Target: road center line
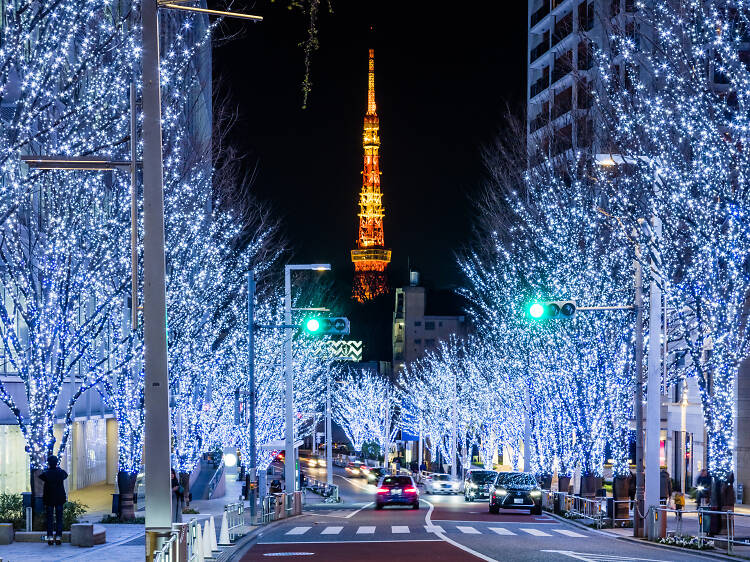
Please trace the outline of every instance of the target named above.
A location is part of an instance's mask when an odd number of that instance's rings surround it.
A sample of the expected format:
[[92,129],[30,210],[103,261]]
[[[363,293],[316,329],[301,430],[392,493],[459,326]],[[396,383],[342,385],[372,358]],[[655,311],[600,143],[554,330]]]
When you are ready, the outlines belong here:
[[[454,546],[487,562],[498,562],[498,561],[472,549],[453,540],[448,537],[443,533],[436,530],[434,534],[444,541]],[[425,521],[426,525],[432,526],[431,515],[434,510],[434,505],[430,502],[424,499],[421,500],[429,505],[429,509],[425,517]]]

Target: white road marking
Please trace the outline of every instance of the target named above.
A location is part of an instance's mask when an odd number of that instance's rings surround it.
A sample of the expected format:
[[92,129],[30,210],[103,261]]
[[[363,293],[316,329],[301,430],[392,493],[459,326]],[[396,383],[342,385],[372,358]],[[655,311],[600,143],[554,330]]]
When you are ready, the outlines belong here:
[[426,532],[444,533],[444,529],[441,526],[437,525],[424,525]]
[[554,529],[552,530],[556,532],[569,537],[580,538],[584,538],[587,536],[571,530],[563,529]]
[[374,502],[371,502],[364,505],[360,508],[346,516],[345,518],[350,518],[352,517],[364,509],[374,504]]
[[571,551],[557,550],[541,550],[541,552],[545,552],[559,554],[572,558],[586,562],[637,562],[659,562],[658,560],[632,557],[623,557],[605,554],[581,553]]
[[298,526],[300,527],[295,527],[285,533],[287,535],[301,535],[305,533],[312,528],[308,526]]
[[457,526],[456,528],[465,534],[481,534],[476,528],[469,526]]
[[540,537],[545,536],[543,537],[548,537],[553,536],[545,532],[538,529],[530,528],[520,528],[520,530],[525,532],[531,535]]
[[356,534],[374,534],[375,532],[376,527],[374,526],[359,526],[357,532],[356,530]]
[[489,529],[499,535],[515,535],[517,534],[507,529],[499,527],[490,527]]
[[[498,562],[498,561],[451,539],[444,534],[441,529],[441,532],[435,532],[435,535],[444,541],[464,551],[469,553],[486,562]],[[423,500],[429,507],[425,517],[425,522],[427,526],[432,526],[431,515],[434,510],[434,505],[430,502],[423,499]]]
[[400,533],[401,534],[406,533],[410,533],[410,530],[408,526],[392,526],[391,529],[394,534]]
[[321,533],[321,535],[334,535],[338,534],[342,531],[343,527],[341,526],[327,526]]

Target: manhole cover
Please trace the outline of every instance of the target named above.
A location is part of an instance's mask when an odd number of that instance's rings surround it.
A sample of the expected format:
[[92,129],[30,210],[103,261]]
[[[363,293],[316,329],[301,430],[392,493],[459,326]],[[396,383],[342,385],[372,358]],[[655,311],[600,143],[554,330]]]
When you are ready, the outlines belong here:
[[274,553],[266,553],[262,556],[273,557],[296,556],[311,556],[315,554],[311,552],[278,552]]

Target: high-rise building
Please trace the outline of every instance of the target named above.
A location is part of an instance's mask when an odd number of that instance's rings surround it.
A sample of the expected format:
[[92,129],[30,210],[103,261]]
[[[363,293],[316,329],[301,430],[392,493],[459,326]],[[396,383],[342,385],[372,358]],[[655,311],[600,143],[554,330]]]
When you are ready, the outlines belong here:
[[362,175],[362,187],[359,200],[359,230],[356,248],[351,251],[351,258],[355,268],[353,288],[353,297],[360,302],[364,302],[387,292],[386,268],[391,258],[391,250],[385,249],[383,224],[384,210],[380,185],[379,150],[380,143],[379,134],[379,120],[376,109],[375,93],[374,50],[370,48],[369,56],[367,111],[364,120],[363,142],[364,154],[364,165]]

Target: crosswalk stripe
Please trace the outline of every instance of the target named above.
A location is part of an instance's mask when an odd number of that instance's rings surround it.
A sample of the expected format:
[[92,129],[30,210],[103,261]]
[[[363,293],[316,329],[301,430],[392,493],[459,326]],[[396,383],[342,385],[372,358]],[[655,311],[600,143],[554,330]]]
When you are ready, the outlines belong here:
[[433,532],[444,533],[444,529],[440,526],[438,525],[424,525],[426,532]]
[[465,534],[480,534],[480,533],[476,528],[469,526],[457,526],[456,528]]
[[490,527],[489,529],[499,535],[515,535],[517,534],[507,529],[499,527]]
[[408,526],[392,526],[392,533],[410,533],[410,530]]
[[376,527],[374,526],[360,526],[357,531],[356,534],[374,534]]
[[302,526],[298,527],[295,527],[287,532],[286,535],[301,535],[307,532],[307,531],[312,528],[308,526]]
[[548,537],[553,536],[545,532],[538,529],[532,528],[523,528],[519,529],[529,534],[535,536],[544,537]]
[[564,535],[569,537],[580,538],[584,538],[587,536],[576,532],[565,529],[554,529],[552,530],[556,532]]
[[323,535],[333,535],[338,534],[342,531],[343,527],[341,526],[329,526],[325,528],[324,528],[322,532],[320,533]]

